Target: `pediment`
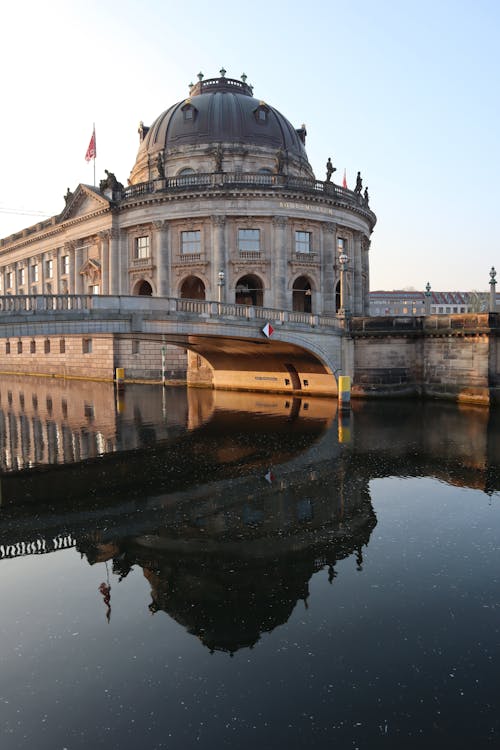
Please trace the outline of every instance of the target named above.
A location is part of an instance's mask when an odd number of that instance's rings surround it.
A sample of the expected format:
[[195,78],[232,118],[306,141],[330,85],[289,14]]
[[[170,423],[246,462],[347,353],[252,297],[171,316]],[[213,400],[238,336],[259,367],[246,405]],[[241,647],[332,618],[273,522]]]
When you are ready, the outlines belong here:
[[87,276],[92,283],[96,283],[100,280],[101,276],[101,265],[98,259],[92,258],[88,258],[81,267],[79,271],[80,275]]
[[79,217],[89,215],[97,211],[109,208],[111,202],[97,190],[99,189],[83,184],[79,184],[74,193],[68,193],[66,200],[66,205],[63,211],[59,216],[59,221],[65,221]]

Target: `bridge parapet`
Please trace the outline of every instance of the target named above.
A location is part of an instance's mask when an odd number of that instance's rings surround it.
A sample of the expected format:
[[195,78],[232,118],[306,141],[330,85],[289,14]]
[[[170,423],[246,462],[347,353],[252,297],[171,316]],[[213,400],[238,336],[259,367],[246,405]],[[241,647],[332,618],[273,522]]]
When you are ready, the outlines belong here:
[[[59,319],[68,313],[80,313],[89,315],[94,311],[103,315],[110,314],[131,315],[135,314],[161,316],[166,315],[170,316],[208,318],[270,322],[276,325],[293,324],[304,325],[314,328],[329,328],[341,331],[344,327],[344,320],[335,316],[327,316],[304,312],[292,311],[205,300],[163,297],[87,295],[51,295],[10,295],[0,296],[0,312],[14,313],[18,316],[48,313],[50,315],[60,312]],[[0,318],[0,322],[7,323],[8,319]]]

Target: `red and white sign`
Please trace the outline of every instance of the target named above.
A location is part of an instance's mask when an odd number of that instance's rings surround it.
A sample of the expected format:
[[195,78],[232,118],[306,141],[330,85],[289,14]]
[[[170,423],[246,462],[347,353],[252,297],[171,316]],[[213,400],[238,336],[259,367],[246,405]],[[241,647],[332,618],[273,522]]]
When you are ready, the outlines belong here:
[[271,336],[274,332],[274,330],[270,323],[265,323],[267,324],[263,327],[262,331],[267,338],[271,337]]

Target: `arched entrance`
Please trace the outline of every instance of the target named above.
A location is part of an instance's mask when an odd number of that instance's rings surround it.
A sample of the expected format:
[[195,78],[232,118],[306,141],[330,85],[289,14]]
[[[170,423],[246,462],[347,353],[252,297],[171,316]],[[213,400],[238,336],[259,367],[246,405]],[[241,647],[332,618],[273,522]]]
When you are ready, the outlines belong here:
[[134,295],[145,296],[152,296],[153,291],[150,283],[145,280],[140,280],[137,284],[134,291]]
[[312,300],[311,285],[309,279],[304,276],[300,276],[294,281],[293,288],[293,311],[310,313],[312,310]]
[[235,290],[235,300],[236,304],[243,304],[257,306],[263,306],[263,288],[261,280],[256,275],[247,275],[240,278],[237,282]]
[[188,276],[183,282],[180,289],[180,297],[188,299],[199,299],[204,300],[206,299],[205,292],[205,286],[202,280],[195,276]]

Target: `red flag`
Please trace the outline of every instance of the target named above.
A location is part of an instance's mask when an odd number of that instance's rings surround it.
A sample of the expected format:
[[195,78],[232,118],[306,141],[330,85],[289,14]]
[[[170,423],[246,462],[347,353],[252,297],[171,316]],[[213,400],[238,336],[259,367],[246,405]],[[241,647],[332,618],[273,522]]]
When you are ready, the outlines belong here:
[[347,189],[346,171],[344,168],[344,173],[342,186]]
[[87,151],[85,157],[86,162],[96,158],[96,147],[95,126],[93,131]]

